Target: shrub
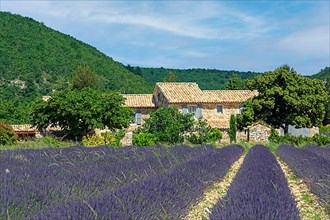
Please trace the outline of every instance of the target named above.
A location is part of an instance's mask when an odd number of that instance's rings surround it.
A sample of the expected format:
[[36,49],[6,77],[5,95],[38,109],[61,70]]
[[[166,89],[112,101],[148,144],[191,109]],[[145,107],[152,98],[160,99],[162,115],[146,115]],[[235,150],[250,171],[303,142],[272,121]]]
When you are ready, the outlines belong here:
[[47,146],[52,147],[60,147],[66,144],[62,141],[61,140],[61,139],[54,137],[47,137],[49,136],[45,137],[38,138],[38,141],[46,144]]
[[191,143],[194,144],[199,144],[212,143],[222,138],[222,134],[220,130],[210,127],[206,122],[201,119],[199,119],[196,124],[194,129],[194,133],[192,133],[185,138]]
[[294,136],[290,134],[285,134],[284,136],[280,136],[274,132],[272,128],[272,133],[270,137],[268,139],[270,142],[278,144],[284,144],[284,143],[297,146],[301,146],[305,144],[312,144],[320,146],[324,146],[328,144],[330,144],[330,137],[320,134],[316,134],[312,137],[302,136]]
[[13,144],[17,142],[18,138],[13,129],[10,125],[3,122],[0,122],[0,145],[8,145]]
[[111,134],[115,137],[115,141],[112,144],[112,146],[121,146],[121,141],[120,143],[121,139],[125,136],[125,130],[123,129],[119,129],[111,132],[113,133]]
[[173,107],[169,107],[167,108],[162,108],[158,109],[150,114],[150,118],[147,119],[140,129],[137,130],[136,133],[147,133],[152,134],[156,137],[158,142],[163,143],[174,144],[183,143],[184,139],[184,135],[186,132],[191,130],[194,124],[194,120],[191,114],[187,114],[183,115],[177,108]]
[[133,137],[133,145],[138,146],[150,146],[155,145],[157,141],[157,137],[154,135],[150,133],[140,133],[138,134],[134,134]]
[[116,144],[116,137],[110,132],[104,132],[106,133],[102,133],[101,136],[101,138],[102,136],[104,140],[104,144],[109,145],[114,145],[115,142]]
[[87,147],[91,147],[95,146],[104,145],[105,143],[104,137],[103,137],[99,135],[87,135],[82,138],[82,144]]
[[312,143],[313,143],[319,146],[324,146],[328,144],[330,144],[330,137],[320,134],[316,134],[310,139],[312,139]]

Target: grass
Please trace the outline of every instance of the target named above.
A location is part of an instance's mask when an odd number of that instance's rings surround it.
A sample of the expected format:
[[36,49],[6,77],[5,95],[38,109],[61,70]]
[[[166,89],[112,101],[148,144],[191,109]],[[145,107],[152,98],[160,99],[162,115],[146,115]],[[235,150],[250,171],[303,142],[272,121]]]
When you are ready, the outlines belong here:
[[52,148],[57,148],[62,147],[60,148],[73,146],[79,144],[79,142],[63,141],[57,138],[49,137],[43,137],[41,138],[36,139],[32,140],[26,140],[20,141],[15,144],[9,145],[0,145],[0,150],[8,150],[27,149],[38,149],[49,148],[54,147]]

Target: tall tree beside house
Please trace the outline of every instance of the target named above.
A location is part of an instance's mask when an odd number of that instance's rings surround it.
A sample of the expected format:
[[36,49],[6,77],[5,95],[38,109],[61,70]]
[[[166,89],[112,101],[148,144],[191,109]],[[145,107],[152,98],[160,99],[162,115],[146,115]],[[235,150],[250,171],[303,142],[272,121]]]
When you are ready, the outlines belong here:
[[244,80],[240,78],[237,74],[233,74],[231,78],[229,80],[225,85],[225,88],[228,90],[242,90],[247,89],[246,86],[246,84]]
[[230,120],[230,127],[228,132],[231,144],[232,142],[236,143],[236,138],[237,128],[237,124],[236,120],[235,115],[231,115]]
[[174,72],[170,71],[169,72],[165,79],[164,78],[164,82],[176,82],[176,74],[175,76]]
[[285,65],[272,72],[267,72],[263,75],[258,76],[253,80],[248,83],[250,89],[257,89],[259,94],[251,100],[246,101],[244,104],[245,107],[240,115],[237,116],[238,123],[240,128],[250,125],[256,121],[263,121],[276,128],[283,128],[284,133],[288,133],[289,124],[298,128],[307,127],[319,126],[324,118],[325,110],[325,104],[328,97],[321,80],[311,79],[301,76],[294,70],[288,66]]
[[80,138],[96,128],[103,129],[106,125],[110,130],[115,129],[120,129],[124,127],[127,127],[132,119],[132,112],[129,108],[123,107],[124,103],[124,98],[120,94],[112,92],[108,93],[102,93],[91,88],[88,87],[81,90],[70,90],[55,92],[53,93],[51,98],[46,102],[41,100],[35,104],[32,114],[32,119],[33,125],[37,126],[40,129],[44,129],[50,126],[60,126],[66,133],[72,137]]
[[86,87],[89,87],[93,89],[97,89],[98,87],[97,75],[94,73],[88,65],[81,65],[83,66],[79,66],[74,72],[72,78],[72,85],[74,89],[80,90]]

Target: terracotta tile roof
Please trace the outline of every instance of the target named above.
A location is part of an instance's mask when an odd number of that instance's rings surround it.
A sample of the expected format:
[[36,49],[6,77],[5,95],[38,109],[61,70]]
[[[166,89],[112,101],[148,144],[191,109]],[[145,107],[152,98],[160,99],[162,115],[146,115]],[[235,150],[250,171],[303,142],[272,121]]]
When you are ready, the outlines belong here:
[[200,103],[204,102],[204,99],[203,92],[199,87],[197,83],[156,83],[156,85],[155,89],[159,89],[163,94],[170,104],[171,103]]
[[163,94],[169,103],[221,103],[225,102],[236,103],[241,103],[246,100],[258,94],[257,91],[245,90],[201,90],[197,83],[156,83],[155,89],[159,89]]
[[258,95],[258,92],[255,90],[251,91],[253,90],[204,90],[203,92],[207,94],[207,96],[211,102],[217,102],[236,103],[241,103],[248,99]]
[[156,107],[154,103],[153,102],[153,95],[151,94],[121,94],[126,98],[125,102],[125,106],[135,108],[133,107],[148,108],[154,108]]
[[11,125],[14,131],[17,132],[36,132],[38,131],[36,127],[32,127],[32,125],[27,124],[24,124],[20,125]]

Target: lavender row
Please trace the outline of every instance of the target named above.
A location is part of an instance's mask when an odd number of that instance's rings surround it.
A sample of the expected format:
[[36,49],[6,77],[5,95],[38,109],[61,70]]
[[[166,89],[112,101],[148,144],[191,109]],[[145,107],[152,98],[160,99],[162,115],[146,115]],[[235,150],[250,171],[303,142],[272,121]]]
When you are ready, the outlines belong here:
[[310,151],[321,157],[326,158],[324,159],[330,160],[330,149],[329,147],[325,148],[327,147],[323,147],[308,145],[303,148],[305,150],[306,150]]
[[206,146],[194,148],[184,146],[169,148],[164,147],[142,148],[131,147],[118,149],[108,147],[104,147],[89,149],[85,148],[57,149],[22,151],[2,152],[0,166],[0,219],[9,216],[14,219],[28,216],[34,212],[42,210],[48,206],[53,205],[60,204],[67,201],[80,198],[85,199],[98,194],[104,190],[108,190],[112,191],[138,180],[151,176],[160,174],[177,165],[209,152],[216,151],[213,147]]
[[312,192],[316,194],[325,205],[330,209],[330,161],[306,149],[299,149],[289,145],[282,145],[277,148],[276,152],[284,162],[288,164],[290,168],[310,186]]
[[216,204],[211,213],[210,219],[225,219],[223,220],[232,219],[300,219],[298,210],[294,199],[288,186],[285,176],[273,154],[265,147],[260,145],[256,145],[248,152],[242,165],[230,186],[225,197]]
[[206,188],[211,186],[216,181],[220,180],[226,173],[231,166],[242,154],[243,148],[239,146],[229,146],[193,159],[183,164],[176,166],[168,172],[157,176],[153,176],[144,180],[133,183],[125,187],[120,188],[113,192],[109,191],[105,192],[98,196],[93,197],[86,201],[74,201],[58,207],[50,207],[47,211],[34,216],[33,219],[177,219],[185,216],[190,206],[196,203],[202,196]]

